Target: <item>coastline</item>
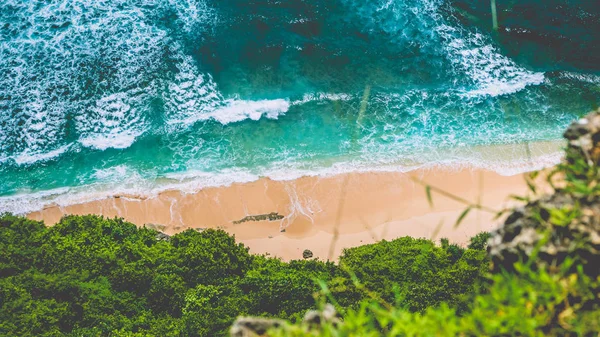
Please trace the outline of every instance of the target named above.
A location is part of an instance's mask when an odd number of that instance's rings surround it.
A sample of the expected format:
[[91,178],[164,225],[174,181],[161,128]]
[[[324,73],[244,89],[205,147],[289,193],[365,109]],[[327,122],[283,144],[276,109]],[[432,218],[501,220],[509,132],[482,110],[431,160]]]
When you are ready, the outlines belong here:
[[[344,248],[407,236],[437,239],[444,237],[457,244],[466,244],[470,237],[482,231],[493,229],[497,222],[493,220],[494,214],[473,210],[455,230],[453,224],[467,206],[433,192],[433,209],[429,205],[424,187],[411,179],[417,179],[473,202],[480,200],[482,205],[499,210],[510,204],[509,195],[526,192],[526,185],[521,175],[506,176],[490,171],[478,169],[453,169],[439,167],[412,171],[407,173],[385,172],[350,173],[323,177],[309,176],[287,181],[278,181],[263,177],[255,182],[233,184],[229,186],[208,188],[193,193],[171,190],[146,198],[135,198],[120,196],[62,207],[52,206],[27,215],[30,219],[43,220],[49,225],[56,223],[63,214],[96,214],[111,217],[121,217],[130,222],[155,228],[171,235],[189,228],[220,228],[235,236],[237,240],[250,247],[250,252],[280,257],[285,260],[301,259],[303,250],[310,249],[315,256],[323,260],[337,258]],[[249,216],[259,216],[257,220],[239,222]],[[266,219],[271,212],[284,217],[271,216],[272,220]]]
[[371,171],[335,172],[319,175],[306,175],[288,179],[277,179],[265,177],[217,186],[194,188],[185,182],[178,186],[147,195],[122,193],[68,204],[51,204],[40,210],[25,213],[30,219],[43,220],[48,225],[54,225],[65,214],[79,215],[94,214],[110,217],[121,217],[139,226],[147,226],[171,235],[189,228],[200,230],[207,228],[222,228],[250,248],[251,253],[267,254],[287,260],[300,259],[305,248],[311,250],[316,258],[336,260],[345,248],[406,236],[434,239],[447,238],[454,243],[466,245],[470,237],[482,231],[492,230],[500,222],[493,219],[495,214],[474,209],[464,219],[457,229],[453,225],[467,206],[433,192],[433,209],[429,204],[424,187],[416,179],[474,203],[480,201],[482,205],[498,211],[510,205],[510,195],[527,193],[526,183],[520,173],[549,166],[558,161],[554,156],[562,151],[563,141],[549,141],[526,144],[483,146],[464,150],[479,155],[478,159],[497,164],[497,171],[474,165],[454,165],[442,162],[435,166],[410,170],[399,170],[393,167],[376,167]]

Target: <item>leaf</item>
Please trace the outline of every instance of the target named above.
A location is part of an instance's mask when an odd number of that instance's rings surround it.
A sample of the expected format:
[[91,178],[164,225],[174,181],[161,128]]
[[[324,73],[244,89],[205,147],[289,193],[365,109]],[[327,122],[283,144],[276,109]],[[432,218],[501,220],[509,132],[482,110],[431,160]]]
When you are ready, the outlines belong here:
[[536,194],[536,188],[534,184],[530,179],[526,179],[526,183],[527,183],[529,189],[531,190],[533,194]]
[[472,206],[470,206],[464,210],[458,218],[454,226],[454,228],[457,228],[467,215],[468,215],[472,208]]
[[554,176],[559,172],[558,170],[554,170],[547,175],[546,180],[549,185],[552,189],[556,190],[556,187],[553,180]]
[[426,187],[426,194],[427,198],[430,208],[432,208],[434,207],[431,192],[431,187],[432,186],[428,185]]
[[516,195],[510,195],[509,198],[519,201],[524,202],[528,202],[531,200],[527,197],[524,197]]
[[582,193],[580,194],[588,195],[591,193],[591,189],[589,187],[584,181],[578,180],[574,180],[572,183],[575,188],[575,192]]
[[440,220],[440,221],[434,230],[434,231],[431,236],[430,240],[434,241],[437,236],[439,233],[441,229],[443,224],[443,220]]
[[531,180],[535,180],[539,175],[540,171],[534,171],[529,173],[529,177]]
[[493,218],[494,221],[497,220],[505,214],[511,210],[509,209],[504,209],[500,211],[495,214]]

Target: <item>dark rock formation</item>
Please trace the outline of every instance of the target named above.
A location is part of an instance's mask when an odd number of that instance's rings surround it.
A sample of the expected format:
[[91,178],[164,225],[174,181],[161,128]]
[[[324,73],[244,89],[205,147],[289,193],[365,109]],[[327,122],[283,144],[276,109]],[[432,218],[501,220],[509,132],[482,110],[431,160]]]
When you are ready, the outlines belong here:
[[302,255],[304,259],[309,259],[313,257],[313,254],[311,250],[306,249],[304,250]]
[[[528,202],[525,206],[514,210],[508,217],[502,227],[493,233],[488,243],[488,250],[495,270],[504,269],[511,270],[516,261],[526,262],[533,257],[534,261],[533,266],[545,265],[552,268],[561,264],[568,258],[577,258],[584,267],[584,273],[593,276],[600,276],[600,193],[596,192],[585,193],[588,184],[594,186],[600,183],[597,167],[600,162],[600,112],[595,112],[572,124],[563,135],[568,141],[566,164],[558,174],[563,176],[568,176],[576,182],[565,182],[564,186],[556,187],[554,193],[541,196],[536,200]],[[583,168],[567,172],[576,161],[583,163]],[[583,183],[583,190],[577,190],[578,181]]]
[[148,223],[144,225],[144,227],[155,230],[161,232],[165,230],[166,228],[166,226],[165,225],[159,224]]
[[564,136],[568,141],[567,156],[567,162],[572,163],[574,158],[586,158],[588,165],[598,166],[600,163],[600,108],[598,111],[587,116],[574,123],[565,131]]
[[160,232],[159,231],[156,235],[156,239],[158,240],[162,240],[166,241],[170,240],[170,236],[164,233]]
[[266,220],[271,221],[280,220],[284,218],[284,216],[279,214],[276,212],[272,212],[267,214],[253,215],[247,216],[239,220],[235,221],[233,221],[233,224],[239,224],[250,221],[261,221]]
[[[567,257],[575,257],[581,260],[587,274],[592,275],[598,275],[600,271],[600,198],[595,198],[588,203],[581,205],[579,210],[574,209],[576,202],[582,202],[567,194],[558,192],[552,195],[545,196],[514,211],[506,220],[503,227],[493,233],[488,243],[488,250],[495,269],[503,268],[510,270],[515,262],[520,260],[525,262],[530,258],[535,258],[535,265],[544,264],[548,266],[561,265]],[[567,223],[557,223],[552,218],[555,211],[571,211],[577,212],[577,217]]]

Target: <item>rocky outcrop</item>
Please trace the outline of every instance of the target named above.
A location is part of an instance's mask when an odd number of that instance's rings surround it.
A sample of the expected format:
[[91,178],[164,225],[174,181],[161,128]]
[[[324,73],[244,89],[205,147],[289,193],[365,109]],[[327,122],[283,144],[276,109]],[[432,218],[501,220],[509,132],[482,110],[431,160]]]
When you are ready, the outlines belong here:
[[342,322],[341,317],[337,312],[332,304],[327,303],[321,311],[317,310],[311,310],[306,313],[303,320],[303,323],[311,327],[318,327],[324,323],[328,323],[336,326]]
[[565,131],[564,136],[568,140],[567,159],[570,163],[576,158],[585,158],[588,164],[598,166],[600,163],[600,108],[599,110],[581,119],[574,123]]
[[[230,337],[253,337],[266,336],[266,333],[271,329],[285,327],[287,322],[279,319],[275,319],[248,317],[238,317],[230,329]],[[341,317],[336,311],[334,306],[330,304],[326,304],[322,310],[311,310],[306,313],[302,323],[304,325],[311,329],[317,328],[325,323],[336,325],[340,324],[342,322]]]
[[166,226],[165,225],[159,224],[148,223],[144,225],[144,227],[155,230],[161,232],[165,230],[166,228]]
[[260,318],[252,317],[238,317],[230,329],[230,337],[250,337],[265,336],[266,332],[271,329],[281,327],[285,321],[277,319]]
[[[600,271],[600,199],[586,200],[586,204],[575,205],[583,200],[578,200],[571,195],[558,192],[552,195],[545,196],[514,211],[507,219],[502,228],[493,233],[488,243],[488,251],[496,270],[501,268],[511,270],[514,263],[520,261],[526,262],[533,257],[536,265],[556,266],[561,264],[569,257],[575,257],[580,260],[588,275],[598,275]],[[563,218],[559,213],[577,215],[575,219]]]
[[273,221],[280,220],[284,218],[284,216],[279,214],[276,212],[272,212],[267,214],[254,215],[250,215],[243,218],[239,220],[233,221],[233,224],[239,224],[250,221],[262,221],[266,220],[269,221]]
[[144,227],[157,231],[156,235],[156,239],[158,240],[169,241],[171,236],[163,232],[166,228],[166,226],[164,225],[158,224],[148,223],[144,225]]
[[544,195],[520,208],[515,209],[508,217],[503,226],[493,233],[488,242],[488,251],[495,270],[503,269],[511,270],[516,261],[526,262],[533,258],[533,266],[546,265],[551,269],[561,264],[568,258],[576,258],[584,268],[585,273],[592,276],[600,276],[600,189],[594,191],[595,186],[600,186],[600,178],[597,167],[600,162],[600,111],[591,114],[571,125],[563,135],[568,141],[566,164],[557,169],[558,175],[568,178],[561,187],[556,187],[554,193]]
[[167,234],[160,232],[159,231],[156,235],[156,239],[159,240],[168,241],[170,240],[170,236]]

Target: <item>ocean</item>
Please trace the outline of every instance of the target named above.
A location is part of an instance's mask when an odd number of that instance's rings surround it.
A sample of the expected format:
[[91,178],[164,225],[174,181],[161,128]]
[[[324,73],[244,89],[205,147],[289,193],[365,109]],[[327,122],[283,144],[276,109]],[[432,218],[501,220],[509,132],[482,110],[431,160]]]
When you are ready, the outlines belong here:
[[268,177],[278,179],[356,171],[402,170],[438,165],[480,167],[510,174],[557,163],[559,153],[529,153],[513,150],[528,143],[557,141],[569,123],[597,107],[600,100],[600,7],[591,1],[498,1],[499,30],[493,31],[488,1],[398,0],[161,0],[4,0],[0,5],[0,212],[27,213],[51,204],[69,204],[117,194],[147,195],[174,188],[187,191]]

